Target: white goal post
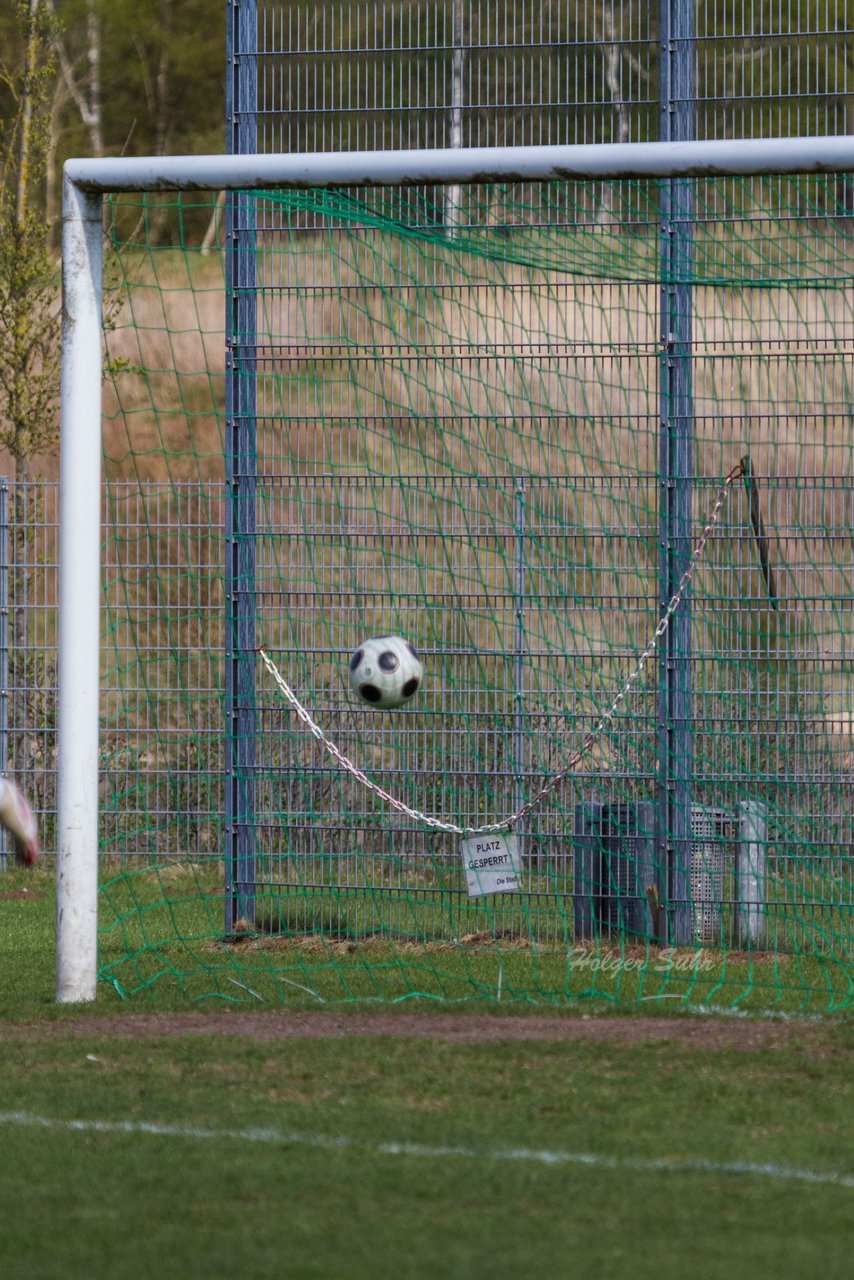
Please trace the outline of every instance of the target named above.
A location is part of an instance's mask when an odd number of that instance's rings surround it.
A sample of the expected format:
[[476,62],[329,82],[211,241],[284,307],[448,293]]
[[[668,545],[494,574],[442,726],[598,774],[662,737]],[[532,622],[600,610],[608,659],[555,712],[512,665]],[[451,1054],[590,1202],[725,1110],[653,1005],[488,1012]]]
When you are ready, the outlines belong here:
[[57,1001],[64,1003],[93,1001],[97,978],[100,570],[102,318],[101,309],[103,196],[115,192],[408,186],[573,179],[665,178],[854,172],[854,136],[802,139],[513,147],[313,154],[75,159],[66,162],[63,183],[60,585],[57,820]]

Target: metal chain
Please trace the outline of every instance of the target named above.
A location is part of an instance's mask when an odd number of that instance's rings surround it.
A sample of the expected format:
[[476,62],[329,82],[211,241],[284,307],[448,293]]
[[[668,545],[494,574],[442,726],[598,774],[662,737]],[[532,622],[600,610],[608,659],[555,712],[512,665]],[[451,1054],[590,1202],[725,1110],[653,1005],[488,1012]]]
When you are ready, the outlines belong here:
[[716,524],[732,483],[744,474],[743,464],[739,463],[727,476],[719,492],[707,523],[676,589],[649,642],[622,688],[613,701],[609,709],[586,735],[563,769],[546,782],[541,789],[514,814],[503,820],[477,827],[463,827],[423,813],[390,794],[371,779],[337,748],[298,699],[262,646],[257,651],[287,701],[299,717],[339,764],[366,788],[395,810],[434,829],[462,836],[473,836],[498,832],[513,827],[544,800],[559,784],[572,774],[598,736],[611,722],[620,706],[634,687],[669,626]]

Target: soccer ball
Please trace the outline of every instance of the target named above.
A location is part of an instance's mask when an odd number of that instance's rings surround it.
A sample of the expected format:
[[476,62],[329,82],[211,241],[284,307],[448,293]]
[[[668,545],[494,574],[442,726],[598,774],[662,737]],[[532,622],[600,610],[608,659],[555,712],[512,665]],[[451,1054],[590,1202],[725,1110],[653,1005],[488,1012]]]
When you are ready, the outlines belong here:
[[422,685],[424,674],[423,665],[414,647],[399,635],[368,639],[353,652],[349,662],[349,678],[351,686],[361,700],[376,709],[390,709],[406,704]]

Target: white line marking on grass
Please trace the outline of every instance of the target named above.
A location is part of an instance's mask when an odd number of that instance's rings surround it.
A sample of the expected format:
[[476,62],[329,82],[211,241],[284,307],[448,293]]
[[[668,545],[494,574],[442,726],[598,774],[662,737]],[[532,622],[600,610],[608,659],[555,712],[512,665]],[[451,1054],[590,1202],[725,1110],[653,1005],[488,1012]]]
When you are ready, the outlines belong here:
[[831,1171],[819,1171],[770,1163],[722,1162],[691,1157],[639,1158],[532,1148],[503,1148],[432,1145],[404,1142],[376,1142],[343,1136],[316,1135],[269,1128],[217,1129],[139,1121],[109,1121],[74,1119],[58,1119],[21,1112],[0,1113],[0,1125],[37,1128],[79,1133],[141,1135],[200,1141],[222,1141],[308,1147],[323,1150],[352,1150],[374,1155],[435,1159],[454,1158],[536,1163],[550,1166],[575,1165],[607,1169],[654,1173],[694,1173],[737,1176],[753,1176],[854,1189],[854,1176]]
[[769,1009],[763,1010],[744,1009],[737,1006],[697,1005],[686,1005],[686,1012],[697,1015],[752,1021],[779,1021],[788,1023],[823,1024],[832,1025],[834,1018],[833,1014],[826,1015],[815,1013]]

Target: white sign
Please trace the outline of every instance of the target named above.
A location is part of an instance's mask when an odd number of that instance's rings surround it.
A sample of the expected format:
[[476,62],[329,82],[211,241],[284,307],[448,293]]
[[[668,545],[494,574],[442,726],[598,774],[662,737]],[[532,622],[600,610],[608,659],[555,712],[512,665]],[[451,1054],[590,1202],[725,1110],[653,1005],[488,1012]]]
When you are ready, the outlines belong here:
[[521,892],[519,878],[522,870],[517,836],[513,833],[500,832],[468,837],[462,841],[462,852],[468,895],[473,898],[496,893]]

